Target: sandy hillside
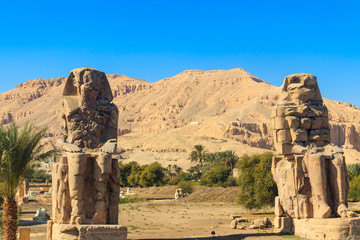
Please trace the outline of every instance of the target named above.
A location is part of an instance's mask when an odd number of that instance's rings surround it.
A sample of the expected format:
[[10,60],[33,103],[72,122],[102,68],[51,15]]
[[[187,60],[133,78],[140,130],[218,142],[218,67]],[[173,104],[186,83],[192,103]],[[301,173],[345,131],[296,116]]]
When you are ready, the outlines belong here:
[[[231,149],[238,154],[267,151],[273,149],[272,130],[270,119],[271,108],[276,104],[280,88],[272,85],[254,76],[242,69],[209,71],[193,70],[185,71],[171,78],[167,78],[154,83],[121,75],[107,75],[114,95],[114,102],[119,108],[119,147],[128,151],[124,155],[127,161],[135,160],[144,163],[159,161],[164,165],[173,164],[186,168],[190,165],[188,157],[192,147],[197,144],[202,144],[210,151],[221,151]],[[5,124],[15,121],[21,125],[28,121],[39,126],[47,126],[49,130],[48,136],[44,141],[48,147],[54,147],[53,142],[63,132],[61,95],[66,78],[56,79],[37,79],[28,81],[7,92],[0,94],[0,122]],[[350,104],[324,99],[329,109],[332,135],[332,141],[336,144],[344,147],[348,163],[359,162],[360,138],[360,109]]]

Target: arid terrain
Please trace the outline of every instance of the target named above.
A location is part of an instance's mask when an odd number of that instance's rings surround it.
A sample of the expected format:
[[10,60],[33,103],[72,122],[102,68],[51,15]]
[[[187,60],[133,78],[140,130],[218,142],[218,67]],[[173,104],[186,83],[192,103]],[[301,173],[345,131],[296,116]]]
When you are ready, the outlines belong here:
[[[122,75],[108,75],[114,98],[114,103],[119,107],[119,130],[118,147],[126,151],[123,155],[126,161],[134,160],[143,164],[158,161],[164,165],[176,164],[186,170],[191,165],[188,159],[192,147],[197,144],[202,144],[210,151],[234,150],[237,154],[262,152],[273,150],[272,127],[270,121],[271,109],[276,103],[281,89],[266,82],[241,69],[211,71],[191,70],[185,71],[173,77],[150,83],[144,80],[132,78]],[[53,148],[55,139],[64,133],[62,115],[62,103],[61,96],[66,78],[61,77],[56,79],[37,79],[28,81],[19,85],[10,91],[0,94],[0,122],[5,125],[15,120],[19,125],[28,122],[43,127],[48,127],[48,133],[44,142],[49,148]],[[344,148],[348,163],[359,162],[360,138],[360,109],[348,103],[343,103],[324,99],[325,103],[328,107],[331,127],[332,142]]]
[[[229,240],[236,239],[263,239],[278,240],[290,238],[295,239],[301,239],[293,236],[273,234],[273,228],[257,229],[250,229],[248,228],[252,220],[260,218],[268,217],[272,222],[275,216],[272,208],[266,208],[254,211],[249,211],[234,203],[238,187],[221,188],[223,187],[215,187],[195,186],[193,193],[183,199],[175,200],[173,197],[175,190],[175,186],[165,186],[163,187],[137,188],[131,189],[131,193],[136,193],[132,197],[140,199],[146,198],[151,200],[120,204],[119,207],[119,223],[128,227],[128,239],[212,239],[211,232],[215,231],[216,235],[216,239],[225,239]],[[45,199],[37,196],[36,201],[23,205],[20,226],[26,226],[31,228],[31,240],[43,240],[46,236],[46,222],[36,222],[32,220],[37,208],[41,206],[49,211],[51,217],[51,210],[50,199]],[[242,224],[246,227],[244,230],[230,229],[230,215],[240,215],[243,217],[248,218],[249,222]],[[350,208],[356,211],[360,210],[360,203],[350,203]]]

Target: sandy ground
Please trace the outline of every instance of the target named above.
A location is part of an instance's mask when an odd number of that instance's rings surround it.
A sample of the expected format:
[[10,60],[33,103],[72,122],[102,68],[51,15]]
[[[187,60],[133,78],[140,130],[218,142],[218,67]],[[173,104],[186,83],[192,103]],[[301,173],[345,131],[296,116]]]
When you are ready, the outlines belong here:
[[[269,217],[273,221],[274,214],[256,214],[243,213],[242,208],[233,204],[223,203],[187,203],[174,200],[155,200],[151,201],[125,204],[120,205],[120,212],[119,223],[128,227],[128,239],[212,239],[211,231],[215,231],[216,239],[283,239],[283,236],[273,235],[273,228],[261,230],[238,230],[230,228],[230,215],[240,215],[247,218],[251,221],[257,218]],[[250,222],[243,225],[249,226]]]
[[[283,236],[274,235],[272,228],[261,230],[238,230],[230,229],[230,215],[240,215],[249,219],[249,221],[258,218],[269,217],[272,221],[274,217],[272,214],[248,214],[250,213],[241,214],[242,210],[239,206],[226,203],[189,203],[170,199],[172,200],[154,200],[142,202],[119,204],[119,224],[123,225],[128,227],[128,239],[212,239],[211,231],[215,231],[216,239],[284,239]],[[31,227],[31,240],[44,240],[46,236],[46,223],[33,221],[32,218],[36,212],[36,208],[40,206],[38,203],[32,203],[24,205],[20,223],[20,227]],[[41,204],[41,206],[48,209],[51,214],[51,205],[45,205]],[[248,226],[250,223],[243,224]]]
[[[197,187],[194,192],[192,197],[186,198],[180,200],[170,199],[165,199],[172,197],[174,186],[167,186],[162,188],[131,189],[132,194],[137,192],[136,197],[162,196],[160,199],[138,202],[122,204],[119,205],[119,224],[123,225],[128,227],[128,239],[212,239],[211,231],[215,231],[215,239],[245,239],[249,240],[262,239],[277,240],[290,238],[293,239],[302,239],[294,236],[273,234],[273,228],[269,228],[261,230],[255,230],[247,229],[251,221],[258,218],[268,217],[273,222],[274,216],[270,208],[261,210],[258,212],[251,212],[239,206],[227,201],[215,201],[221,199],[226,192],[231,195],[235,188],[222,189],[201,187]],[[31,202],[22,206],[22,213],[20,223],[20,227],[31,227],[31,240],[42,240],[46,239],[46,222],[36,222],[32,220],[37,208],[40,206],[46,208],[51,217],[51,205],[49,199],[46,200],[39,198],[37,202]],[[249,222],[244,224],[247,228],[244,230],[230,229],[230,215],[239,215],[249,219]],[[217,192],[219,196],[215,194],[207,199],[203,199],[203,192],[207,193],[210,191]],[[350,203],[350,209],[360,211],[360,203]],[[203,201],[199,201],[201,197]]]

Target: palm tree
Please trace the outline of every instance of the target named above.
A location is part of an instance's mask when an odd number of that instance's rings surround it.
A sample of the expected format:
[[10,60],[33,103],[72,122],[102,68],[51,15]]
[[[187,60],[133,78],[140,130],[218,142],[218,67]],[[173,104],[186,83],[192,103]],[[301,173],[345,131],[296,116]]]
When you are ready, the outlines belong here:
[[353,180],[351,179],[357,176],[360,176],[360,164],[349,164],[347,167],[349,181]]
[[43,150],[43,146],[39,144],[40,140],[45,135],[46,129],[37,130],[27,123],[20,132],[16,125],[13,122],[6,130],[0,125],[0,196],[4,198],[3,207],[3,212],[4,240],[16,240],[17,222],[17,204],[15,200],[15,196],[17,191],[31,167],[30,165],[32,161],[40,159],[45,159],[52,156],[56,153],[56,150],[49,151],[44,153]]
[[240,157],[236,156],[235,152],[231,150],[228,150],[224,152],[218,152],[217,155],[219,162],[222,162],[225,166],[226,167],[230,167],[230,172],[232,175],[234,167],[239,158]]
[[199,145],[195,145],[194,148],[195,149],[191,152],[190,157],[191,162],[199,162],[201,166],[203,164],[205,157],[206,151],[204,147],[205,146]]
[[177,166],[175,163],[172,167],[175,173],[178,174],[182,171],[182,168]]

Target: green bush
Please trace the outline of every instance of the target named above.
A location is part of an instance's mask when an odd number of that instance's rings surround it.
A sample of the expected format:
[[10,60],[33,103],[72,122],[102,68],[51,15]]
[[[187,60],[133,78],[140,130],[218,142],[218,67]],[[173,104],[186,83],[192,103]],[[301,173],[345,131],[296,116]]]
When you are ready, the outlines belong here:
[[124,164],[121,163],[123,162],[119,162],[120,176],[120,186],[125,187],[130,185],[128,181],[128,177],[130,176],[132,172],[133,166],[138,166],[136,167],[140,168],[139,164],[137,162],[133,161],[124,165]]
[[190,174],[189,173],[181,172],[172,179],[169,182],[170,185],[177,185],[179,182],[186,181],[190,180],[191,178],[190,179]]
[[193,188],[191,182],[183,181],[181,183],[180,181],[177,185],[178,188],[181,188],[184,194],[189,194],[193,192]]
[[271,172],[271,167],[273,154],[269,152],[265,153],[252,155],[250,156],[245,154],[238,160],[236,167],[240,170],[240,175],[237,181],[240,189],[237,202],[241,205],[249,209],[257,209],[267,205],[274,205],[274,198],[278,195],[276,183],[273,179]]
[[145,165],[141,166],[137,164],[133,164],[135,165],[132,165],[131,172],[129,176],[127,177],[127,181],[128,183],[131,187],[136,186],[140,186],[140,179],[141,175],[144,170],[148,165]]
[[167,181],[167,179],[165,175],[165,170],[159,163],[155,162],[145,167],[140,176],[139,183],[140,186],[144,187],[155,186],[159,186],[164,185]]
[[237,186],[237,182],[235,177],[234,179],[234,177],[230,175],[227,179],[224,184],[224,186],[229,187],[233,186]]
[[143,202],[148,200],[148,199],[140,197],[130,197],[132,198],[127,197],[125,198],[120,198],[119,200],[119,204],[123,204],[137,202]]
[[189,175],[191,180],[196,180],[196,181],[200,179],[202,175],[202,166],[198,165],[196,165],[191,167],[186,171],[190,174]]
[[360,176],[360,164],[358,163],[356,164],[350,164],[347,166],[348,174],[348,178],[350,182],[354,177],[359,176]]
[[356,176],[352,178],[352,179],[349,183],[349,192],[348,196],[349,200],[354,201],[360,201],[360,176]]
[[211,186],[224,186],[230,174],[230,168],[223,166],[216,166],[216,167],[208,171],[207,172],[201,180],[202,185]]
[[48,179],[50,183],[52,181],[52,177],[49,173],[48,175],[44,170],[33,170],[31,175],[30,180],[33,182],[45,182],[46,180],[47,179]]

